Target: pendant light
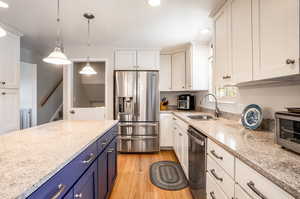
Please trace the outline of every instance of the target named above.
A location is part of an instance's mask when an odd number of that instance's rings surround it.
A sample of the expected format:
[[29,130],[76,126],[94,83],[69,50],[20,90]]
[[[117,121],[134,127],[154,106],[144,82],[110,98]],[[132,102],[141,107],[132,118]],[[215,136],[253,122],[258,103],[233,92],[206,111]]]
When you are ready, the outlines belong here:
[[59,65],[67,65],[71,64],[71,62],[63,52],[63,46],[61,40],[61,35],[60,18],[60,0],[58,0],[57,7],[57,35],[56,46],[53,52],[51,52],[49,56],[43,59],[43,61],[50,64]]
[[[91,65],[90,62],[90,58],[88,55],[87,60],[87,64],[83,67],[79,73],[83,75],[93,75],[97,74],[97,73]],[[88,40],[87,45],[89,49],[91,45],[90,38],[90,20],[94,19],[96,17],[93,14],[89,13],[85,13],[84,16],[88,21]]]

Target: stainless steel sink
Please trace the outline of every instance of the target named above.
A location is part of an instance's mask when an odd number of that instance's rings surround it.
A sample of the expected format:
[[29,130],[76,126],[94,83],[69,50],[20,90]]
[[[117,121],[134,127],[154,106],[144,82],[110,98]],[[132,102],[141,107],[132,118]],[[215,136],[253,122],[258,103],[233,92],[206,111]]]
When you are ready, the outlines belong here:
[[187,117],[194,120],[211,120],[215,119],[213,116],[209,115],[188,115]]

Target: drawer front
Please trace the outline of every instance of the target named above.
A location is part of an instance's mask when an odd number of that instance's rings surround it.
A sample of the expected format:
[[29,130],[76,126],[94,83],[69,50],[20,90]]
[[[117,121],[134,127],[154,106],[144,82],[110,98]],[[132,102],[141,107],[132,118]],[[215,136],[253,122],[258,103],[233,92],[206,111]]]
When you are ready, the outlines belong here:
[[98,153],[98,154],[102,153],[102,152],[109,144],[117,135],[118,128],[116,127],[115,127],[109,131],[104,135],[97,141]]
[[118,139],[118,151],[123,152],[134,152],[132,153],[139,152],[155,152],[159,151],[159,137],[157,136],[141,136],[137,137],[125,136],[119,136]]
[[172,118],[174,119],[175,123],[181,130],[186,131],[188,130],[189,125],[187,123],[180,119],[176,117]]
[[95,143],[90,146],[83,152],[68,164],[61,170],[45,183],[37,190],[27,198],[31,199],[52,198],[55,196],[56,199],[59,199],[71,189],[73,185],[76,181],[93,162],[97,156],[97,147],[96,143]]
[[233,179],[226,173],[224,169],[219,166],[209,155],[207,158],[207,171],[212,177],[214,181],[218,184],[228,197],[229,198],[235,197],[234,196],[234,186],[235,184]]
[[210,156],[212,158],[229,174],[233,179],[234,177],[234,156],[230,154],[222,148],[210,140],[208,138],[207,152]]
[[124,136],[147,136],[149,135],[154,136],[158,136],[159,134],[159,123],[157,122],[124,122],[119,124],[119,135]]
[[249,193],[253,198],[258,199],[271,199],[276,198],[281,199],[293,199],[293,197],[264,177],[248,166],[237,159],[236,162],[236,180],[248,194]]
[[235,195],[234,199],[253,199],[239,186],[241,185],[236,184],[235,187]]
[[206,187],[207,199],[229,199],[225,194],[214,181],[208,172],[207,177],[207,182]]

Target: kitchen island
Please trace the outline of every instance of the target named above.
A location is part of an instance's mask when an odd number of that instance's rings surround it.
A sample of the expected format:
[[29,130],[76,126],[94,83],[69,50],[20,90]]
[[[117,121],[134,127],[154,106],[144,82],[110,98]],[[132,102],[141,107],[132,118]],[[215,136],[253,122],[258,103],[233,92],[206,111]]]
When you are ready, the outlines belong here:
[[[116,127],[118,121],[108,120],[102,121],[59,121],[24,130],[13,132],[0,136],[0,176],[0,198],[4,199],[25,198],[36,198],[41,197],[51,184],[55,187],[48,194],[60,194],[59,198],[66,194],[70,195],[74,194],[73,185],[81,176],[85,172],[95,164],[97,169],[101,167],[100,162],[97,162],[103,152],[111,153],[115,149]],[[68,179],[66,183],[52,184],[58,180],[63,180]],[[112,163],[116,165],[116,157],[113,158]],[[100,186],[101,182],[95,181],[95,185]],[[103,161],[109,158],[106,156]]]

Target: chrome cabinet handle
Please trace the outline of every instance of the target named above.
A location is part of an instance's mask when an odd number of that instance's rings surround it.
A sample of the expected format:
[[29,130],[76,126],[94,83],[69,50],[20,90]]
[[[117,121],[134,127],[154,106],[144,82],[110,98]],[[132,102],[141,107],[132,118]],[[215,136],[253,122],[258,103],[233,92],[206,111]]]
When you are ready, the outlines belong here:
[[222,182],[223,182],[223,178],[219,177],[216,173],[214,169],[210,170],[211,174],[218,180]]
[[220,160],[223,160],[223,157],[216,154],[215,150],[212,150],[210,151],[212,155],[216,158]]
[[247,186],[257,195],[262,199],[267,199],[267,197],[262,194],[255,186],[255,183],[252,181],[251,181],[247,183]]
[[231,76],[230,75],[226,75],[226,76],[221,77],[224,79],[231,79]]
[[294,59],[287,59],[286,62],[286,64],[289,64],[287,65],[291,64],[292,64],[292,65],[296,63],[296,60]]
[[103,142],[102,141],[101,145],[104,146],[107,144],[107,141]]
[[82,193],[78,194],[74,194],[76,195],[73,197],[78,198],[82,198]]
[[62,193],[62,191],[63,193],[66,187],[65,185],[61,184],[58,185],[58,191],[50,198],[53,199],[58,199],[59,197]]
[[87,164],[91,162],[95,157],[96,156],[92,153],[88,156],[90,157],[86,160],[83,160],[82,163]]
[[110,153],[114,152],[114,148],[112,148],[108,150],[108,153]]
[[211,194],[210,195],[212,199],[216,199],[215,194],[213,191],[209,193]]

